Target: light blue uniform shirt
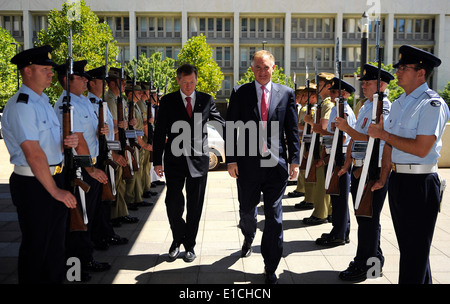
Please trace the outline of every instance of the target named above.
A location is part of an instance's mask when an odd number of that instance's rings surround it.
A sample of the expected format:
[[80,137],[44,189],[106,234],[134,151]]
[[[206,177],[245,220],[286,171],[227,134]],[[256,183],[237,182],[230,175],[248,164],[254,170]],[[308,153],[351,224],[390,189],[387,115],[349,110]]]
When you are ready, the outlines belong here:
[[[354,113],[350,106],[348,104],[346,100],[345,99],[344,106],[344,112],[347,116],[347,122],[350,127],[354,128],[356,122],[356,118]],[[335,123],[335,121],[337,114],[337,106],[334,106],[331,110],[331,112],[328,120],[327,129],[328,132],[333,133],[336,131],[332,129],[332,123]],[[343,131],[343,136],[347,137],[346,138],[344,143],[343,146],[347,146],[348,145],[350,141],[350,137],[344,132]]]
[[[373,102],[366,100],[366,101],[360,110],[358,116],[354,129],[358,132],[363,134],[368,135],[368,128],[371,123],[373,107]],[[390,111],[391,103],[385,95],[383,102],[383,113],[382,115],[385,124]],[[364,159],[366,153],[356,153],[352,152],[352,158],[359,159]],[[380,149],[379,156],[381,160],[383,148],[385,143],[384,141],[380,141]],[[353,141],[356,143],[363,142],[361,141]]]
[[385,124],[385,130],[390,133],[405,138],[416,138],[417,135],[432,135],[436,136],[436,140],[432,148],[426,157],[422,158],[402,151],[393,147],[392,152],[392,162],[400,164],[436,164],[439,157],[442,144],[441,138],[450,115],[448,107],[443,99],[435,92],[428,87],[427,83],[424,83],[411,93],[409,95],[403,94],[392,104],[390,114]]
[[[5,107],[2,122],[2,130],[6,146],[10,154],[10,160],[12,164],[20,166],[29,166],[20,145],[25,141],[38,141],[47,158],[49,165],[55,165],[61,163],[63,159],[60,130],[60,124],[50,104],[47,96],[43,92],[40,96],[23,83],[18,92],[9,99]],[[19,94],[28,94],[28,102],[18,101]]]
[[[108,141],[114,141],[115,139],[114,127],[112,114],[111,113],[106,102],[106,124],[107,122],[109,128],[109,132],[107,136],[106,137]],[[95,95],[93,93],[89,92],[87,97],[91,102],[92,104],[97,117],[99,117],[99,112],[98,114],[99,107],[98,101],[102,99],[100,98],[99,98]],[[97,101],[94,103],[92,103],[91,98],[93,98]]]
[[[90,101],[83,95],[79,96],[70,93],[70,102],[73,107],[73,115],[72,120],[73,128],[73,132],[82,133],[85,140],[88,146],[91,158],[97,157],[99,152],[99,145],[97,135],[98,119],[95,113],[94,108]],[[65,89],[62,94],[54,106],[54,110],[57,114],[62,126],[62,109],[60,109],[63,99],[66,95]]]

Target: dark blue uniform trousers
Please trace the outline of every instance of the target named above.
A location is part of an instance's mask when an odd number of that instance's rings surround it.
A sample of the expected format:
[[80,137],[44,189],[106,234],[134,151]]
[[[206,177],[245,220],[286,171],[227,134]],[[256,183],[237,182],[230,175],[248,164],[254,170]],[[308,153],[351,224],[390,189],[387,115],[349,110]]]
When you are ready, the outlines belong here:
[[400,260],[399,283],[416,284],[431,284],[432,280],[429,259],[429,254],[440,202],[440,182],[436,173],[430,174],[403,174],[392,172],[389,184],[389,201],[390,209],[400,251]]
[[257,205],[260,203],[261,191],[263,194],[265,221],[264,229],[261,244],[261,253],[263,257],[267,273],[274,273],[281,259],[283,248],[282,205],[282,200],[287,184],[288,175],[281,177],[280,175],[279,168],[273,167],[268,168],[260,168],[258,172],[253,172],[250,176],[242,177],[241,171],[237,181],[238,193],[238,197],[240,205],[240,227],[243,235],[248,243],[252,243],[256,233],[257,225]]
[[349,236],[350,228],[350,218],[349,213],[348,200],[350,185],[350,174],[348,170],[346,173],[339,177],[339,187],[340,195],[330,195],[331,202],[332,206],[332,225],[333,227],[330,233],[330,235],[336,238],[344,240]]
[[[35,284],[38,283],[63,283],[65,276],[65,233],[69,209],[61,202],[55,200],[35,177],[29,177],[18,175],[13,173],[10,178],[10,191],[13,202],[17,209],[19,223],[22,234],[22,239],[19,251],[18,266],[18,273],[19,283]],[[63,174],[58,174],[53,177],[58,187],[64,188],[64,178]]]
[[[358,225],[358,240],[356,256],[355,255],[354,262],[358,267],[363,269],[372,267],[371,265],[367,265],[367,260],[372,257],[378,258],[380,262],[380,266],[383,267],[384,263],[384,257],[381,249],[380,242],[381,233],[380,216],[388,190],[389,178],[388,178],[383,188],[380,189],[373,192],[372,209],[372,218],[358,216],[356,217]],[[359,180],[351,173],[351,191],[353,202],[355,202],[360,178]],[[352,171],[357,169],[355,166]]]

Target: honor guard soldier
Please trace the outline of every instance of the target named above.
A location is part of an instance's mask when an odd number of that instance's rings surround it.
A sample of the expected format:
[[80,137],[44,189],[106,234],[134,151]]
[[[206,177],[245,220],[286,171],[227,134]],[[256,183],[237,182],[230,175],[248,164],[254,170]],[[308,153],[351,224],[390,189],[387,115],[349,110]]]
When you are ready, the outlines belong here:
[[[119,245],[128,243],[128,239],[121,237],[114,232],[111,221],[111,202],[107,200],[98,200],[97,209],[95,221],[92,233],[92,239],[97,250],[104,250],[108,249],[109,245]],[[105,65],[86,72],[88,75],[88,81],[87,85],[89,93],[88,93],[87,97],[92,104],[96,116],[100,118],[99,111],[100,108],[99,103],[104,101],[101,99],[104,92],[106,84],[104,81],[105,77]],[[106,110],[104,110],[109,131],[106,137],[106,141],[115,141],[115,136],[113,118],[109,109],[106,104]],[[110,158],[119,165],[126,165],[126,160],[115,152],[117,151],[108,151],[108,158]],[[110,173],[109,166],[106,166],[107,174]],[[114,170],[112,173],[113,174],[112,179],[116,178]],[[116,185],[111,183],[111,187]]]
[[[123,223],[136,223],[140,220],[136,217],[129,216],[128,208],[124,198],[126,189],[126,183],[123,177],[123,168],[128,166],[126,158],[121,154],[113,152],[114,160],[120,165],[116,171],[115,181],[116,187],[116,199],[111,206],[111,218],[114,227],[119,227]],[[122,98],[125,90],[126,83],[126,79],[121,77],[121,69],[112,67],[108,70],[108,77],[106,78],[108,85],[108,90],[105,95],[105,100],[112,115],[113,119],[115,135],[115,140],[119,140],[119,127],[125,129],[127,128],[128,124],[126,120],[118,121],[118,105],[117,101],[119,97]],[[122,117],[126,108],[127,102],[125,98],[123,98],[122,103]],[[123,76],[126,77],[125,71]]]
[[[87,78],[90,76],[83,70],[88,61],[82,60],[73,63],[73,74],[69,76],[69,83],[70,101],[73,108],[73,115],[72,119],[73,127],[73,133],[78,135],[79,143],[76,149],[77,155],[90,155],[94,166],[81,168],[81,174],[83,181],[87,183],[90,187],[89,191],[85,193],[78,187],[77,194],[77,198],[81,204],[84,194],[88,221],[87,226],[87,231],[72,231],[68,233],[67,250],[68,257],[74,256],[79,258],[81,263],[82,277],[82,282],[90,279],[88,272],[109,270],[110,263],[102,263],[98,262],[93,259],[93,245],[91,241],[91,236],[95,213],[97,205],[100,199],[101,189],[101,184],[109,182],[106,174],[96,166],[96,161],[99,151],[99,147],[97,134],[98,128],[98,120],[91,102],[82,94],[87,90]],[[67,95],[66,90],[66,74],[67,64],[62,64],[55,68],[58,74],[58,80],[64,90],[62,94],[54,106],[54,109],[58,117],[62,122],[62,110],[63,98]],[[106,135],[109,131],[106,126],[101,132]]]
[[[138,164],[138,168],[134,173],[133,178],[126,181],[125,201],[127,202],[129,208],[137,210],[138,207],[147,206],[153,206],[153,202],[144,201],[143,194],[144,194],[143,181],[143,174],[145,155],[144,150],[150,151],[153,147],[142,140],[142,136],[136,136],[135,141],[139,146],[135,151],[134,156]],[[132,81],[128,81],[125,90],[127,100],[133,102],[132,106],[128,105],[127,118],[129,126],[131,126],[136,130],[143,130],[144,126],[142,112],[137,104],[140,99],[143,91],[141,85],[133,85]],[[134,111],[132,120],[130,118],[130,111]]]
[[[350,183],[350,174],[348,169],[339,176],[339,195],[330,195],[332,208],[332,223],[333,227],[330,233],[324,233],[321,237],[316,240],[316,244],[326,246],[344,245],[349,242],[350,220],[348,205],[348,198]],[[331,100],[337,104],[331,110],[330,116],[328,121],[327,130],[324,134],[324,138],[327,136],[333,135],[335,131],[335,120],[337,116],[337,111],[339,104],[335,101],[339,99],[339,80],[341,83],[341,94],[344,101],[344,115],[347,122],[352,128],[356,122],[356,118],[350,106],[348,105],[347,100],[355,90],[353,86],[345,81],[335,77],[332,86],[329,88]],[[350,141],[350,138],[344,131],[343,136],[344,141],[342,145],[343,153],[346,153],[347,147]],[[331,148],[324,139],[324,144],[327,156],[322,162],[325,165],[326,160],[329,156]],[[333,166],[333,164],[328,164],[329,166]]]
[[[2,123],[4,140],[11,157],[10,161],[14,166],[14,171],[10,178],[10,189],[12,200],[17,209],[19,222],[22,235],[18,261],[18,273],[19,283],[62,283],[65,278],[65,237],[69,208],[76,208],[76,199],[70,192],[65,190],[64,172],[61,172],[63,159],[60,129],[60,124],[43,90],[49,87],[53,77],[51,54],[52,48],[48,45],[23,51],[12,58],[11,62],[16,65],[21,74],[23,82],[17,93],[10,98],[5,106]],[[63,143],[73,148],[77,147],[78,138],[73,135],[66,138]]]
[[[297,188],[293,191],[288,193],[288,197],[299,197],[304,196],[304,200],[294,205],[294,208],[302,210],[309,210],[314,208],[313,200],[313,196],[314,184],[305,181],[305,166],[300,166],[299,169],[298,183]],[[303,87],[299,90],[298,94],[300,98],[300,103],[302,106],[299,112],[298,118],[299,137],[301,141],[303,138],[303,133],[306,132],[305,123],[304,118],[307,113],[307,108],[311,106],[311,111],[314,111],[313,108],[317,101],[316,94],[316,84],[309,84],[309,88]],[[306,163],[307,153],[304,153],[303,160],[302,158],[301,163]]]
[[[325,173],[324,166],[320,166],[316,168],[316,174],[317,180],[314,184],[313,193],[313,199],[314,209],[312,214],[310,217],[304,218],[302,222],[307,225],[319,225],[324,223],[331,222],[331,217],[332,211],[331,206],[330,195],[326,193],[324,185],[325,185]],[[325,134],[331,110],[335,104],[331,101],[329,88],[331,87],[335,74],[323,72],[318,74],[318,82],[317,87],[319,98],[317,102],[318,106],[320,103],[320,119],[319,123],[314,123],[311,115],[306,115],[304,121],[312,125],[312,131],[322,136]]]
[[[382,163],[392,164],[392,172],[389,179],[388,192],[389,204],[400,253],[399,283],[432,284],[432,278],[429,259],[430,249],[441,198],[440,190],[441,182],[437,173],[437,164],[442,144],[442,135],[449,117],[449,109],[444,100],[434,91],[428,87],[427,82],[434,68],[441,64],[441,60],[429,52],[407,45],[402,45],[399,50],[399,60],[394,66],[397,70],[398,84],[406,91],[392,105],[390,113],[383,128],[383,119],[377,124],[369,125],[369,136],[385,140]],[[375,190],[382,187],[386,182],[387,173],[383,173],[383,169],[389,167],[383,164],[381,178],[371,189]]]
[[[372,118],[373,104],[373,98],[377,91],[378,68],[366,63],[363,67],[363,76],[359,79],[362,83],[362,88],[366,100],[360,110],[356,123],[354,127],[349,126],[346,119],[340,118],[336,118],[336,127],[345,132],[352,138],[347,148],[346,161],[339,174],[346,172],[352,167],[350,186],[353,202],[355,201],[361,173],[366,153],[367,143],[369,139],[368,130]],[[356,218],[358,225],[358,238],[356,255],[347,269],[339,274],[339,278],[345,281],[364,281],[367,277],[367,272],[371,264],[367,265],[367,261],[373,257],[379,258],[381,269],[384,264],[384,257],[380,245],[381,228],[380,223],[380,216],[384,203],[387,192],[388,178],[384,187],[373,192],[372,209],[372,217],[365,217],[357,216]],[[380,91],[385,92],[388,83],[395,78],[387,71],[381,69],[380,76]],[[392,104],[384,94],[383,103],[383,118],[386,122]],[[384,143],[380,143],[379,158],[381,159]]]

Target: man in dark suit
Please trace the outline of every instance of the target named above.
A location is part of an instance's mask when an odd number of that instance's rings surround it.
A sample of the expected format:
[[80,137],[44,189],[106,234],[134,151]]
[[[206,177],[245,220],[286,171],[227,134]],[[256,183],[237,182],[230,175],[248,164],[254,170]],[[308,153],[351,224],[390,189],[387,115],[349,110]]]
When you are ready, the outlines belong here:
[[[161,100],[155,128],[153,148],[154,154],[154,170],[161,178],[165,172],[167,189],[165,202],[173,237],[173,242],[169,250],[169,258],[173,260],[177,258],[180,253],[180,244],[184,245],[186,251],[184,257],[185,262],[192,262],[196,256],[194,250],[202,209],[209,166],[208,141],[205,125],[208,120],[217,121],[223,129],[224,121],[217,110],[212,96],[195,90],[197,82],[197,68],[189,64],[183,64],[177,70],[177,82],[180,87],[179,91],[165,95]],[[186,222],[183,217],[185,202],[182,190],[186,184]],[[163,152],[164,154],[164,171],[162,164]]]
[[277,283],[275,272],[282,255],[283,245],[282,210],[282,200],[287,184],[288,178],[295,179],[298,173],[299,155],[299,143],[295,95],[293,90],[285,86],[271,82],[271,77],[275,67],[275,61],[273,56],[270,52],[263,50],[254,54],[251,67],[256,81],[236,87],[232,92],[227,113],[226,138],[226,160],[229,173],[232,177],[237,178],[238,196],[240,207],[240,227],[245,239],[242,249],[242,258],[251,255],[251,245],[256,234],[257,222],[257,208],[262,191],[264,198],[265,225],[261,245],[261,252],[264,259],[265,267],[266,283]]

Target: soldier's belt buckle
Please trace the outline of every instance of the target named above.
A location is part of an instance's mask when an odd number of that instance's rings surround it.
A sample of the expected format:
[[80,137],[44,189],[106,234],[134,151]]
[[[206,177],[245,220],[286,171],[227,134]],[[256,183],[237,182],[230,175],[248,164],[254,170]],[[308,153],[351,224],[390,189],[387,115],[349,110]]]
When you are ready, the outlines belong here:
[[396,172],[396,164],[394,163],[392,163],[392,171],[395,172]]
[[62,173],[63,167],[62,165],[57,165],[55,168],[54,175],[56,175]]
[[96,157],[93,157],[92,160],[92,165],[95,165],[96,163]]

